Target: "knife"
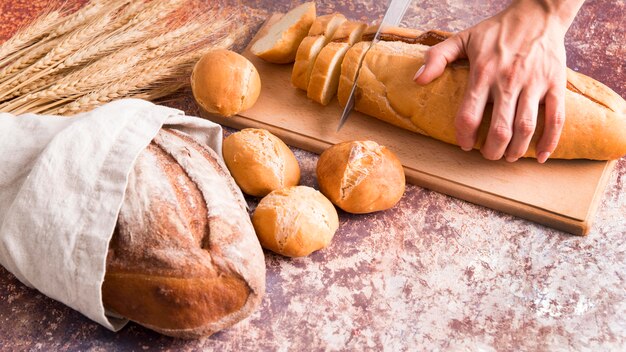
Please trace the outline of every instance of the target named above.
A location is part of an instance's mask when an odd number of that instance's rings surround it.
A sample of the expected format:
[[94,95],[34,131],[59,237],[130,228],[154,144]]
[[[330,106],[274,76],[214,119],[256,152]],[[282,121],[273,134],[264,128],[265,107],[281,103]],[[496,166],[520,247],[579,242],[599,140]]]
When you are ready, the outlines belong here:
[[[401,21],[411,1],[412,0],[392,0],[375,35],[374,38],[366,50],[366,54],[380,39],[380,35],[385,28],[392,26],[397,26]],[[347,120],[355,104],[355,91],[357,86],[357,82],[362,63],[361,61],[345,107],[340,120],[337,130],[338,133]],[[363,58],[365,58],[364,54]]]

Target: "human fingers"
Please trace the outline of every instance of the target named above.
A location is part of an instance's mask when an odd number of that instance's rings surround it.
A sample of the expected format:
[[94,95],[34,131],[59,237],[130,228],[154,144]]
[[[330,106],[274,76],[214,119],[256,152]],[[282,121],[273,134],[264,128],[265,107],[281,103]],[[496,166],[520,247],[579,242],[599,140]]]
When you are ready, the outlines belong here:
[[556,85],[549,89],[545,97],[545,110],[544,131],[537,145],[536,152],[538,163],[544,163],[554,151],[556,149],[563,127],[565,120],[565,104],[564,100],[565,90],[565,85]]
[[477,64],[475,65],[470,65],[469,81],[465,91],[464,96],[455,119],[455,131],[457,143],[463,150],[467,151],[472,150],[476,142],[478,129],[482,120],[484,111],[489,95],[491,74],[487,70],[485,65]]
[[528,86],[521,91],[517,105],[517,110],[514,121],[513,128],[513,135],[505,154],[506,160],[510,162],[516,161],[526,153],[536,128],[538,106],[543,92],[538,87]]
[[511,90],[507,90],[503,91],[496,88],[492,90],[494,97],[493,111],[489,129],[485,143],[481,149],[482,156],[489,160],[498,160],[502,158],[511,140],[512,136],[513,123],[517,102],[519,96],[517,91]]
[[425,61],[414,76],[414,80],[417,84],[424,85],[429,83],[438,77],[442,74],[447,65],[460,58],[465,56],[463,47],[463,43],[460,35],[456,35],[430,48],[425,55]]

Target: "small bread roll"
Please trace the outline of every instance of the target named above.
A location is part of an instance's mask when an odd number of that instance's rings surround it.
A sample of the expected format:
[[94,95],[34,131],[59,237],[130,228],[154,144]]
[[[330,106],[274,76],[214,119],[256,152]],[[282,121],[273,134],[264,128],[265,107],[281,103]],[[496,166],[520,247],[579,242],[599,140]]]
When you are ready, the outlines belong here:
[[298,162],[294,155],[284,142],[266,130],[260,129],[248,128],[232,134],[223,141],[223,156],[226,164],[236,182],[244,193],[254,196],[264,196],[275,190],[298,185],[300,178],[300,170]]
[[402,165],[396,155],[386,148],[372,141],[353,141],[340,143],[324,151],[319,158],[316,172],[321,192],[329,198],[336,205],[349,213],[367,213],[389,209],[395,205],[401,198],[405,189],[405,177]]
[[191,76],[191,85],[193,94],[197,103],[208,112],[221,115],[226,117],[234,115],[253,106],[258,98],[261,88],[261,81],[257,70],[249,60],[237,53],[223,49],[217,49],[206,54],[196,63]]
[[317,250],[327,247],[331,241],[338,227],[338,216],[336,210],[330,201],[319,192],[312,188],[304,186],[297,186],[274,191],[261,200],[252,217],[253,224],[262,247],[282,255],[292,257],[299,257],[306,256]]

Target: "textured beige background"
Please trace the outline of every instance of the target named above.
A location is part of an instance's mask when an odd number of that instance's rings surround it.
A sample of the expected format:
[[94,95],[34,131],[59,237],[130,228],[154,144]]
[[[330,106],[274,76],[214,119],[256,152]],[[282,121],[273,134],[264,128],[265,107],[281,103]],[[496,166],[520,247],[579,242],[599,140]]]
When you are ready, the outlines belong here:
[[[267,253],[268,292],[260,310],[244,322],[204,340],[186,342],[167,338],[133,324],[114,335],[77,313],[21,285],[16,279],[0,267],[0,350],[107,350],[118,349],[147,350],[350,350],[608,350],[624,350],[626,338],[626,160],[622,159],[613,174],[588,238],[576,237],[411,185],[399,205],[388,212],[359,216],[340,213],[340,227],[330,248],[303,259],[288,259]],[[625,97],[626,9],[625,1],[588,0],[567,35],[568,66],[602,81]],[[506,0],[442,1],[420,1],[406,18],[416,25],[457,31],[505,7]],[[0,0],[0,40],[12,34],[16,25],[25,22],[40,10],[44,1]],[[341,11],[357,19],[369,20],[381,17],[386,1],[320,1],[320,12]],[[285,11],[298,2],[259,0],[255,1],[227,1],[229,6],[249,5],[258,11],[246,10],[247,18],[266,10]],[[314,172],[317,155],[298,150],[294,150],[303,170],[303,185],[316,186]],[[189,94],[171,103],[191,114],[199,113]],[[257,200],[249,198],[252,208]]]

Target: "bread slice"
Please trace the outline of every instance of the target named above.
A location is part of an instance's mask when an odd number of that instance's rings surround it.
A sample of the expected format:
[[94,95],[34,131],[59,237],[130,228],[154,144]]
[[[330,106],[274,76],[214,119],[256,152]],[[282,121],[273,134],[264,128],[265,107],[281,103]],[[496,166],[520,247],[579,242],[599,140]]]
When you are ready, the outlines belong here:
[[311,99],[323,105],[328,105],[337,92],[342,62],[346,53],[350,47],[350,44],[343,42],[331,42],[321,51],[316,61],[313,69],[307,91],[307,96]]
[[[425,86],[415,84],[412,77],[424,61],[424,56],[429,47],[421,44],[410,44],[398,41],[390,42],[380,41],[365,54],[357,80],[356,110],[396,125],[452,144],[456,144],[454,120],[464,95],[469,75],[469,63],[464,60],[449,65],[438,79]],[[616,159],[626,155],[626,101],[609,88],[597,81],[568,69],[567,76],[567,88],[565,96],[566,112],[565,122],[558,147],[550,157],[564,159],[586,159],[605,160]],[[545,107],[539,106],[538,126],[525,157],[536,157],[536,144],[543,132]],[[340,98],[345,105],[348,94],[347,90],[354,78],[349,68],[355,66],[355,62],[344,62],[345,71],[340,79],[346,81],[341,87]],[[478,133],[477,150],[484,143],[489,128],[492,106],[488,105]],[[357,61],[360,55],[347,55],[346,60]]]
[[328,44],[341,24],[347,21],[344,15],[338,13],[327,15],[319,16],[312,25],[309,32],[309,36],[303,40],[298,49],[294,66],[292,72],[292,83],[295,87],[306,91],[309,83],[310,75],[317,57],[324,46]]
[[342,24],[337,30],[332,37],[332,41],[349,43],[351,46],[355,43],[360,41],[363,34],[367,27],[366,23],[355,21],[347,21]]
[[269,62],[282,64],[287,63],[292,63],[295,59],[297,50],[301,42],[307,35],[316,17],[316,10],[314,2],[307,2],[297,7],[290,11],[282,17],[273,25],[252,45],[251,52],[257,56]]
[[343,14],[339,13],[332,13],[334,14],[323,15],[316,18],[309,31],[308,36],[324,35],[330,40],[339,26],[347,20]]
[[347,102],[362,61],[371,43],[372,42],[359,42],[350,48],[346,54],[342,63],[337,96],[339,101],[340,105],[345,106]]
[[368,26],[361,22],[346,21],[342,24],[333,37],[331,43],[322,49],[313,67],[307,91],[307,96],[313,100],[325,105],[329,103],[336,94],[338,88],[342,62],[347,51],[355,42],[360,41],[363,32]]

